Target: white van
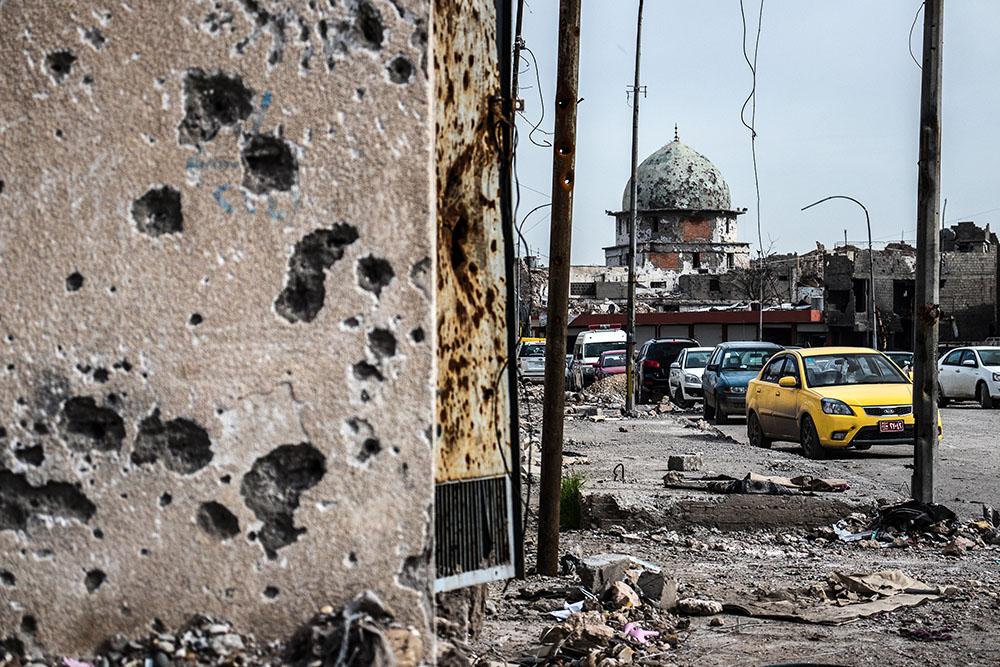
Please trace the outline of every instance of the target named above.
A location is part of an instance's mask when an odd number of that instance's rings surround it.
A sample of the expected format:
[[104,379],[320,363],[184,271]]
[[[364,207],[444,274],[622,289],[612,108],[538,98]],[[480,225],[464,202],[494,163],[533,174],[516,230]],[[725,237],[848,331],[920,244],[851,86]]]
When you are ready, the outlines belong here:
[[578,334],[573,350],[572,372],[571,379],[572,390],[578,391],[586,387],[594,381],[597,366],[602,352],[616,350],[624,350],[626,346],[626,334],[624,330],[611,328],[604,324],[601,328],[588,330]]

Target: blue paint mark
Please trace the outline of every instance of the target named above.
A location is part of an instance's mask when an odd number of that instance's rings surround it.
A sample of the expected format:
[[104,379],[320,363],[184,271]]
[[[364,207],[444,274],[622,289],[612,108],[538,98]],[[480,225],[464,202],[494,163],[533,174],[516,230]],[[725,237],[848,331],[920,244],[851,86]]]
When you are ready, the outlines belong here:
[[260,107],[260,111],[266,111],[272,103],[273,97],[271,91],[265,91],[264,95],[263,95]]
[[233,212],[233,207],[224,199],[223,194],[230,188],[227,183],[216,188],[213,194],[213,196],[218,205],[222,208],[225,213],[229,214]]
[[285,216],[277,210],[277,202],[273,197],[269,196],[268,199],[268,208],[267,212],[270,217],[275,220],[282,221],[285,219]]

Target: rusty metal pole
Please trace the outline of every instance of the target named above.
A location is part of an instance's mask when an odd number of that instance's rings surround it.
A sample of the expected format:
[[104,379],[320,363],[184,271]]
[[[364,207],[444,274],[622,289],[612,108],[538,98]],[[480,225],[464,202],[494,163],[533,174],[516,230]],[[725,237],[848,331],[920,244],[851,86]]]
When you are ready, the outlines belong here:
[[637,243],[636,237],[637,217],[637,182],[639,115],[641,34],[643,6],[643,0],[639,0],[637,20],[634,80],[632,89],[633,101],[633,114],[632,123],[630,189],[629,197],[630,202],[628,232],[629,238],[627,312],[626,323],[626,413],[630,416],[634,413],[636,393],[635,381],[636,313],[636,265]]
[[943,38],[943,0],[926,0],[924,7],[923,45],[919,141],[917,219],[917,253],[915,293],[916,325],[915,329],[913,410],[915,418],[914,472],[912,479],[912,498],[925,503],[934,502],[934,478],[935,454],[938,442],[937,377],[937,354],[939,315],[939,279],[940,265],[938,216],[940,197],[942,52]]
[[543,423],[539,504],[537,571],[545,575],[557,575],[559,564],[560,495],[565,394],[565,357],[570,277],[573,191],[575,181],[576,117],[578,98],[578,78],[581,0],[560,0],[559,21],[559,36],[553,153],[552,208],[550,229],[549,264]]

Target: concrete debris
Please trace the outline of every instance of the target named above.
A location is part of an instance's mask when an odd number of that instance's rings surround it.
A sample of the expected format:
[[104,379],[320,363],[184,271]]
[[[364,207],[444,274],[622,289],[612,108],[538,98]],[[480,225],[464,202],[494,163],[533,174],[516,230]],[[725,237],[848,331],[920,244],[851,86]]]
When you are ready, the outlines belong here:
[[654,572],[647,570],[643,570],[636,579],[636,586],[642,597],[655,606],[665,610],[674,608],[677,603],[678,582],[674,579],[665,577],[662,572]]
[[672,455],[668,457],[668,471],[674,471],[690,472],[702,470],[704,464],[704,457],[702,452],[690,453],[679,455]]
[[693,598],[685,598],[677,601],[677,608],[680,613],[688,615],[699,616],[709,616],[722,613],[723,609],[722,603],[712,600]]
[[633,588],[623,581],[614,581],[604,594],[603,598],[612,608],[617,609],[632,607],[637,607],[641,605],[639,595]]
[[577,565],[577,574],[585,587],[596,595],[601,596],[610,588],[613,583],[625,579],[626,570],[631,566],[631,560],[629,556],[621,554],[600,554],[582,559]]

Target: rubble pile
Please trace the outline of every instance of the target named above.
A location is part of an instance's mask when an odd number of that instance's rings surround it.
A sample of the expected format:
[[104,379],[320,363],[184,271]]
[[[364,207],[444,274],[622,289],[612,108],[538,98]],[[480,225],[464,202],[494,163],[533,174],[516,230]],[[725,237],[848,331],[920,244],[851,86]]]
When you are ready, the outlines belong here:
[[393,614],[374,593],[366,590],[341,609],[324,607],[286,641],[260,643],[251,635],[238,633],[228,622],[205,615],[195,615],[177,631],[170,631],[157,621],[148,636],[133,640],[117,635],[104,643],[91,660],[83,660],[71,657],[46,657],[28,650],[22,645],[0,644],[0,667],[167,667],[171,665],[287,665],[293,667],[305,667],[417,665],[424,662],[424,649],[420,634],[414,628],[401,626],[393,621]]
[[594,382],[582,391],[584,400],[610,404],[624,405],[627,387],[626,374],[618,374]]
[[993,508],[984,506],[982,519],[964,523],[958,521],[956,515],[945,506],[934,504],[923,504],[913,500],[883,507],[873,516],[853,514],[831,526],[818,529],[812,535],[815,541],[853,543],[862,548],[903,548],[923,546],[941,547],[944,556],[960,556],[967,551],[989,545],[1000,545],[1000,514]]

